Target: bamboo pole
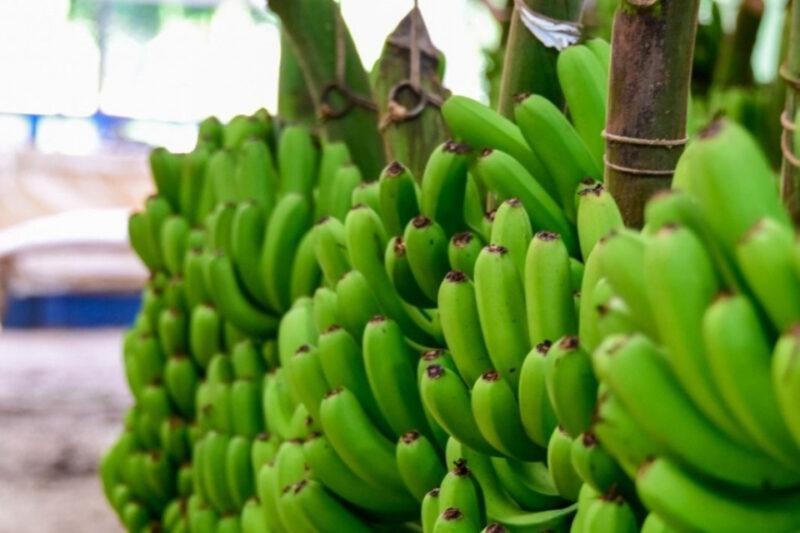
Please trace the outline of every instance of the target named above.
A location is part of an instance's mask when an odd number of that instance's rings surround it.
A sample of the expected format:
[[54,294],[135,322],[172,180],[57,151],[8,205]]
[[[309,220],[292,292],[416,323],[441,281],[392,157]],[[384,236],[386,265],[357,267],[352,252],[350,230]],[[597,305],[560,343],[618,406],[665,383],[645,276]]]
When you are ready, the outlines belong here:
[[783,160],[781,178],[781,191],[782,197],[794,221],[796,226],[800,226],[800,168],[796,165],[798,153],[793,149],[795,145],[793,126],[798,108],[798,95],[800,91],[800,38],[800,9],[797,2],[793,2],[791,9],[790,33],[785,62],[781,68],[781,73],[785,80],[787,87],[785,108],[782,120],[785,130],[782,139]]
[[657,191],[669,187],[676,163],[682,152],[687,132],[686,127],[692,63],[697,22],[698,0],[623,0],[615,16],[613,32],[609,98],[606,128],[606,157],[605,182],[620,207],[625,223],[632,227],[642,227],[645,202]]
[[402,20],[386,40],[382,54],[374,70],[374,90],[381,118],[381,127],[386,153],[389,159],[398,161],[411,170],[416,179],[421,179],[424,168],[432,151],[446,139],[446,127],[439,109],[443,100],[447,95],[440,78],[441,54],[432,43],[420,11],[415,6]]
[[[557,79],[556,64],[558,53],[557,49],[545,47],[524,25],[518,8],[514,7],[506,46],[498,107],[501,114],[507,117],[513,117],[515,98],[520,93],[538,94],[547,98],[560,107],[563,103],[563,96]],[[577,22],[581,13],[583,0],[522,0],[534,12],[556,20]]]
[[324,118],[323,131],[330,140],[345,142],[355,163],[367,179],[375,179],[386,161],[378,128],[378,115],[372,97],[369,78],[358,55],[348,29],[341,17],[338,4],[330,0],[268,0],[268,7],[278,15],[293,46],[305,74],[309,89],[319,116]]

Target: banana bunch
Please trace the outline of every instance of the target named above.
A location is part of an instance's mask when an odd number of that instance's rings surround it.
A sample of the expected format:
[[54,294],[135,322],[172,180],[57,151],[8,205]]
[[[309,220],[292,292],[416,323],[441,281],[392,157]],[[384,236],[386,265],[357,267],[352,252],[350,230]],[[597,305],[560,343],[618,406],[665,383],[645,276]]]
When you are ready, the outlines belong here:
[[[588,259],[582,298],[593,301],[579,328],[592,332],[588,337],[594,371],[599,380],[596,412],[587,436],[598,442],[608,464],[617,464],[635,487],[635,498],[627,497],[628,483],[615,484],[612,491],[582,491],[574,530],[595,531],[591,524],[603,516],[603,531],[622,530],[793,531],[800,527],[800,420],[797,415],[800,381],[796,360],[800,343],[797,326],[800,314],[800,257],[789,218],[780,201],[774,177],[757,144],[742,127],[721,118],[705,128],[683,154],[676,170],[673,189],[653,198],[646,209],[646,228],[640,233],[622,230],[602,239]],[[612,506],[622,498],[630,505]]]

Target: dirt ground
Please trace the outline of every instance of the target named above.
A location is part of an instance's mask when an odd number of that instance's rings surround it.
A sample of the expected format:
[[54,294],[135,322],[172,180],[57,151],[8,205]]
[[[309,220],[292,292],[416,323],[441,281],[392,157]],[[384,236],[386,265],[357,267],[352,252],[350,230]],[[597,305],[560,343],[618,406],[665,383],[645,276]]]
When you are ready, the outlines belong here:
[[0,331],[0,533],[39,533],[116,532],[122,530],[104,499],[96,475],[96,467],[100,454],[112,441],[120,429],[123,412],[130,402],[121,365],[119,329],[94,331]]

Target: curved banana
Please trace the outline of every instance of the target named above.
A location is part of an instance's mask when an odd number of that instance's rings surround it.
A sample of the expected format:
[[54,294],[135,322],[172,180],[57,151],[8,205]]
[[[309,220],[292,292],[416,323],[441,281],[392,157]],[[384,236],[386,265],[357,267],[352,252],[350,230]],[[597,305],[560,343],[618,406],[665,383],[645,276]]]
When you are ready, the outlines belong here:
[[280,176],[279,193],[282,197],[288,193],[298,193],[310,199],[317,176],[318,154],[310,131],[303,126],[289,126],[282,130],[278,143],[277,157]]
[[428,160],[422,177],[419,212],[423,216],[436,221],[444,230],[448,236],[465,229],[465,222],[464,201],[467,183],[468,164],[472,149],[467,145],[448,140],[433,151]]
[[245,141],[238,150],[238,159],[235,173],[233,177],[236,185],[238,200],[252,201],[263,208],[268,215],[275,204],[279,185],[278,171],[276,170],[271,151],[263,140],[251,138]]
[[189,343],[191,355],[196,363],[202,368],[206,368],[214,354],[220,352],[222,341],[222,328],[221,319],[215,307],[210,304],[201,304],[192,309],[189,327]]
[[346,164],[351,164],[350,154],[346,144],[339,142],[323,142],[322,144],[318,171],[316,196],[315,201],[316,209],[314,218],[318,219],[332,214],[330,205],[331,199],[334,195],[336,174],[340,168]]
[[310,520],[316,531],[323,533],[335,533],[342,531],[357,533],[367,533],[372,530],[359,518],[348,510],[329,494],[323,485],[313,480],[303,480],[297,484],[294,490],[297,503],[303,510],[305,514]]
[[605,188],[602,183],[591,180],[584,180],[577,188],[577,215],[576,224],[582,257],[587,260],[596,243],[613,231],[621,229],[624,225],[621,214],[617,205],[613,198]]
[[167,200],[174,211],[179,210],[179,197],[180,183],[182,176],[183,155],[179,154],[175,154],[162,147],[157,147],[150,152],[149,157],[149,164],[154,183],[159,195],[163,197]]
[[468,467],[466,459],[458,459],[452,470],[448,471],[441,481],[438,498],[440,509],[445,510],[451,508],[457,508],[464,514],[466,519],[476,524],[485,523],[486,511],[481,490]]
[[464,272],[469,278],[474,278],[474,266],[480,252],[484,245],[483,241],[478,234],[468,231],[454,234],[450,241],[448,248],[448,257],[452,271],[453,270]]
[[786,425],[793,436],[796,444],[800,446],[800,413],[796,410],[797,401],[800,396],[800,365],[797,361],[800,350],[800,328],[794,327],[777,341],[772,357],[772,367],[771,371],[772,381],[779,407]]
[[231,248],[232,256],[239,278],[250,297],[263,308],[269,306],[260,266],[261,249],[264,242],[264,237],[267,220],[267,213],[264,208],[254,201],[249,201],[238,204],[234,214],[231,231]]
[[528,215],[520,201],[516,198],[512,198],[503,202],[496,210],[492,226],[490,243],[501,246],[507,249],[512,257],[521,280],[524,278],[526,252],[533,236],[533,232]]
[[289,381],[296,394],[314,419],[320,420],[320,403],[330,387],[324,375],[319,353],[316,347],[308,345],[303,345],[296,351],[294,355],[286,364],[286,369]]
[[344,222],[352,206],[352,196],[354,191],[363,180],[360,170],[354,164],[345,164],[339,168],[335,175],[335,185],[331,194],[329,212],[329,216],[338,220]]
[[527,355],[521,367],[518,396],[520,417],[525,432],[529,439],[540,446],[545,447],[558,423],[554,409],[550,401],[545,378],[547,364],[547,358],[552,344],[548,341],[539,344]]
[[540,511],[554,508],[567,503],[558,493],[546,465],[541,462],[524,463],[501,457],[492,457],[491,463],[499,481],[508,494],[524,509],[531,511]]
[[338,316],[340,324],[353,336],[360,341],[365,326],[372,317],[380,313],[380,308],[377,300],[368,282],[363,274],[356,270],[352,270],[343,276],[336,285],[336,291],[339,307],[339,312]]
[[193,418],[194,413],[196,389],[198,385],[199,379],[198,373],[191,359],[186,356],[182,355],[175,355],[169,358],[164,368],[164,380],[165,386],[172,400],[176,406],[180,414],[190,419]]
[[394,161],[385,168],[379,178],[379,203],[380,207],[378,211],[388,232],[393,235],[401,235],[409,221],[420,213],[418,201],[419,189],[413,176],[408,168],[398,161]]
[[582,480],[572,465],[571,456],[572,439],[561,427],[557,427],[554,431],[548,443],[547,452],[547,464],[551,476],[558,493],[568,500],[576,501],[582,484]]
[[161,249],[160,253],[165,267],[171,274],[176,275],[183,273],[183,268],[184,258],[187,250],[188,236],[190,231],[190,227],[186,219],[179,215],[172,215],[166,219],[161,227],[159,241],[161,244]]
[[[403,236],[398,236],[391,239],[387,246],[384,261],[387,273],[398,294],[409,304],[420,307],[435,307],[435,300],[428,298],[414,276],[409,256]],[[422,266],[418,264],[418,269]]]
[[344,225],[339,219],[332,217],[323,217],[312,230],[315,236],[314,241],[314,249],[316,258],[328,286],[334,288],[342,277],[351,270],[351,266],[347,251]]
[[318,288],[314,293],[312,300],[312,311],[315,329],[321,334],[330,328],[338,324],[338,316],[339,312],[338,297],[334,289],[322,286]]
[[236,434],[252,439],[264,430],[264,416],[262,406],[262,391],[259,387],[260,379],[239,378],[231,385],[231,404],[232,410],[231,414],[233,429]]
[[568,336],[563,338],[550,349],[545,365],[545,380],[549,398],[561,426],[571,437],[576,437],[589,428],[591,424],[597,397],[598,384],[592,368],[592,362],[589,355],[581,346],[577,337]]
[[241,436],[235,436],[229,441],[224,466],[226,474],[228,492],[235,507],[240,510],[255,492],[255,484],[251,461],[252,441],[248,438]]
[[413,430],[401,435],[396,448],[396,460],[400,474],[408,490],[418,501],[422,502],[430,491],[437,487],[445,475],[446,471],[439,453],[427,438],[418,431]]
[[315,242],[316,234],[312,231],[308,231],[298,245],[292,265],[290,280],[290,299],[293,301],[304,296],[312,296],[315,290],[320,284],[322,274],[315,255]]
[[590,429],[574,439],[572,445],[571,458],[574,469],[579,474],[583,481],[594,489],[602,493],[610,491],[613,487],[621,490],[626,494],[632,494],[627,486],[629,482],[625,473],[616,462],[600,444],[596,435]]

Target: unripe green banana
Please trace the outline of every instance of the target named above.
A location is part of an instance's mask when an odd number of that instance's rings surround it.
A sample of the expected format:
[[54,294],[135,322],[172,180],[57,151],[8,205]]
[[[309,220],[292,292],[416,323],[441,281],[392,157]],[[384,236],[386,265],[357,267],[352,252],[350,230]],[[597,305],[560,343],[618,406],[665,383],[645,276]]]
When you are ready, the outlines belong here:
[[510,255],[504,247],[489,245],[482,250],[475,265],[475,292],[482,333],[491,359],[494,366],[504,378],[509,380],[515,391],[519,380],[519,371],[529,348],[523,285]]
[[190,320],[189,331],[189,341],[190,351],[194,360],[201,368],[205,368],[215,353],[219,352],[221,347],[222,326],[220,317],[215,307],[209,304],[202,304],[193,308]]
[[187,302],[190,308],[194,308],[202,304],[211,302],[211,296],[205,280],[205,274],[204,270],[205,256],[203,249],[195,247],[189,250],[185,259],[184,272],[184,280],[187,298]]
[[800,464],[797,448],[779,412],[778,402],[771,376],[771,355],[772,349],[767,332],[762,328],[757,311],[746,297],[723,295],[710,306],[703,317],[703,335],[710,368],[715,382],[728,407],[739,423],[758,446],[772,457],[797,471]]
[[384,418],[392,429],[395,438],[409,431],[418,429],[429,435],[417,386],[415,362],[416,358],[406,342],[402,331],[397,323],[379,315],[371,319],[365,328],[363,340],[363,354],[364,366],[373,395]]
[[399,473],[395,457],[394,444],[383,436],[371,422],[353,394],[346,389],[335,389],[329,393],[322,402],[320,410],[320,418],[325,434],[338,454],[349,468],[368,483],[385,486],[393,490],[402,491],[406,488]]
[[529,218],[521,202],[517,198],[512,198],[503,202],[495,212],[490,242],[495,245],[502,246],[507,249],[512,257],[521,280],[524,278],[525,262],[526,253],[533,234]]
[[235,436],[229,440],[224,466],[226,473],[227,489],[235,508],[240,509],[255,492],[255,484],[251,461],[252,444],[250,439],[242,436]]
[[640,330],[632,317],[630,309],[624,301],[616,294],[606,278],[602,278],[595,286],[592,295],[592,305],[596,311],[596,329],[603,338],[623,334],[632,334]]
[[210,116],[201,121],[198,125],[198,143],[206,143],[211,144],[218,148],[221,146],[223,141],[224,127],[220,120],[214,116]]
[[182,311],[177,308],[166,308],[159,313],[158,324],[158,335],[164,352],[167,356],[186,353],[187,349],[187,328],[186,319]]
[[526,169],[523,165],[506,153],[498,150],[485,150],[473,163],[471,169],[475,176],[486,188],[495,193],[501,198],[516,198],[520,200],[529,216],[534,231],[545,230],[560,233],[572,256],[578,254],[579,248],[575,229],[557,203]]
[[281,366],[287,366],[289,361],[299,348],[304,345],[316,345],[318,333],[314,324],[312,308],[312,302],[310,298],[303,298],[296,301],[288,312],[281,318],[278,334],[278,349]]
[[222,149],[214,152],[209,159],[206,168],[206,180],[217,202],[234,202],[238,200],[238,192],[235,180],[237,169],[237,160],[236,153],[227,149]]
[[339,219],[331,217],[323,217],[312,230],[315,235],[315,252],[316,258],[328,286],[333,288],[345,274],[351,270],[350,262],[347,251],[344,225]]
[[268,525],[264,517],[264,512],[265,512],[257,498],[250,498],[245,504],[240,515],[241,533],[259,533],[269,526]]
[[260,254],[264,239],[267,216],[265,209],[253,201],[241,202],[237,207],[232,222],[231,252],[239,278],[244,286],[249,297],[264,308],[269,305],[260,266]]
[[408,168],[398,161],[394,161],[385,168],[379,178],[379,212],[382,220],[388,232],[393,235],[400,235],[410,220],[421,212],[418,203],[419,190],[413,176]]
[[602,179],[602,166],[598,162],[573,126],[556,106],[545,97],[534,94],[524,99],[514,110],[516,121],[529,146],[533,147],[537,155],[541,160],[552,182],[546,186],[564,209],[570,220],[576,221],[576,208],[574,200],[575,191],[581,181],[587,177]]
[[676,464],[666,458],[658,458],[640,468],[636,480],[637,490],[647,508],[656,513],[671,525],[682,530],[687,529],[734,532],[752,531],[754,524],[766,531],[792,531],[800,527],[800,500],[795,492],[782,496],[775,495],[741,496],[707,485],[699,479],[695,479]]
[[608,73],[598,58],[585,45],[570,46],[559,54],[557,65],[558,78],[575,128],[593,157],[597,167],[602,168],[604,164],[603,157],[605,149],[605,142],[601,134],[606,124],[606,108],[608,93]]
[[173,499],[164,509],[162,514],[161,523],[166,530],[172,531],[181,517],[181,512],[180,503],[177,499]]
[[241,533],[241,528],[240,519],[237,513],[236,515],[229,515],[221,517],[218,523],[216,533]]
[[736,256],[745,280],[763,307],[776,329],[781,332],[785,331],[800,319],[800,278],[794,268],[794,236],[790,226],[781,224],[768,218],[759,221],[745,233],[736,248]]
[[561,427],[571,436],[576,437],[590,427],[597,396],[597,380],[593,372],[590,356],[581,346],[577,337],[568,336],[563,338],[550,349],[545,365],[545,381],[549,397]]
[[259,384],[266,370],[264,361],[256,345],[249,339],[240,342],[235,345],[230,356],[235,378],[256,380]]
[[[405,242],[402,236],[398,236],[391,239],[387,246],[384,261],[387,273],[394,287],[405,302],[420,307],[435,307],[435,301],[428,298],[415,278],[412,269]],[[418,261],[418,268],[426,268],[422,261]]]
[[336,533],[340,531],[346,531],[356,533],[367,533],[371,530],[363,521],[344,507],[333,497],[327,491],[323,485],[313,480],[305,480],[300,482],[295,490],[298,503],[303,509],[310,520],[316,531],[323,533]]
[[232,232],[233,222],[237,204],[229,202],[217,205],[209,215],[206,224],[208,228],[208,242],[211,250],[224,252],[227,255],[232,256],[232,249],[233,239]]
[[170,273],[174,275],[183,273],[183,263],[187,248],[187,243],[190,227],[186,219],[178,215],[173,215],[166,219],[161,227],[160,237],[161,249],[160,253],[163,260],[164,265]]
[[573,440],[571,458],[574,469],[581,477],[583,481],[597,491],[605,493],[614,487],[618,489],[621,487],[628,495],[628,480],[624,472],[617,463],[600,444],[596,435],[590,430],[583,433]]
[[252,440],[251,455],[251,466],[254,476],[257,477],[258,473],[263,465],[273,461],[280,445],[280,437],[272,433],[260,433]]
[[346,144],[339,142],[324,142],[322,145],[318,173],[315,219],[331,215],[331,200],[334,195],[336,174],[339,168],[347,164],[351,163],[350,155],[348,150]]
[[467,182],[468,163],[472,150],[470,146],[449,140],[438,147],[432,152],[428,161],[422,178],[419,211],[422,215],[435,221],[443,228],[448,236],[465,229],[464,201]]
[[220,513],[225,513],[234,510],[234,504],[228,487],[226,469],[227,451],[230,440],[228,436],[212,431],[206,435],[203,446],[201,473],[202,477],[199,482],[203,483],[205,492],[209,500]]
[[231,260],[227,256],[217,255],[210,259],[207,267],[211,283],[210,285],[214,298],[223,316],[238,328],[256,337],[262,337],[274,334],[278,326],[278,320],[273,316],[257,308],[246,297],[239,286]]
[[156,252],[153,248],[154,244],[149,238],[148,229],[148,221],[144,212],[136,212],[131,215],[128,220],[128,235],[131,246],[136,253],[146,266],[151,272],[155,271],[159,268],[158,259]]
[[194,411],[195,395],[199,380],[198,374],[191,359],[180,353],[169,358],[164,370],[164,380],[166,388],[169,393],[170,397],[182,415],[190,419],[194,416]]
[[494,455],[498,453],[486,440],[482,435],[473,417],[470,399],[470,392],[456,372],[447,369],[443,366],[435,364],[427,367],[420,387],[422,398],[427,408],[436,420],[448,433],[459,441],[483,453]]
[[194,486],[194,475],[192,463],[185,463],[179,467],[178,471],[176,485],[178,495],[183,498],[187,498],[194,494],[195,491]]
[[351,335],[360,340],[365,326],[369,319],[381,312],[378,303],[364,275],[357,271],[353,270],[344,275],[335,286],[339,305],[339,320],[341,324]]
[[413,430],[401,435],[396,448],[396,458],[400,474],[407,488],[418,501],[423,502],[424,498],[432,489],[436,488],[446,473],[442,460],[436,449],[427,438],[418,431]]
[[439,489],[439,503],[440,509],[445,510],[449,508],[455,508],[460,509],[467,519],[476,524],[485,523],[486,513],[482,492],[478,484],[467,465],[467,461],[463,459],[458,459],[455,464],[453,469],[448,472],[441,481]]
[[188,312],[189,308],[186,296],[185,285],[182,274],[178,273],[169,279],[163,291],[163,297],[165,305],[168,307],[179,309],[183,312]]
[[312,296],[314,291],[320,284],[322,274],[315,255],[315,236],[314,232],[308,231],[298,245],[292,265],[290,280],[290,299],[293,301],[304,296]]
[[277,485],[277,473],[274,461],[263,465],[259,471],[257,476],[256,483],[258,496],[261,502],[264,513],[264,518],[269,532],[274,531],[280,533],[288,533],[290,530],[283,524],[278,511],[278,499],[280,495]]
[[500,150],[509,154],[540,180],[549,181],[544,165],[541,160],[531,149],[517,126],[497,112],[474,100],[461,96],[453,96],[448,99],[442,107],[442,113],[450,130],[456,137],[465,141],[474,148]]
[[252,439],[264,430],[264,416],[262,408],[262,391],[260,387],[261,379],[240,378],[233,383],[231,390],[232,422],[234,433]]
[[798,398],[800,398],[800,366],[797,361],[800,350],[800,329],[794,327],[777,341],[773,352],[771,373],[773,386],[776,394],[779,408],[785,423],[792,435],[796,444],[800,445],[800,414],[796,409]]
[[253,137],[266,138],[270,128],[268,123],[256,116],[236,115],[223,128],[223,147],[227,149],[238,149],[246,139]]
[[524,262],[523,281],[524,285],[528,335],[532,346],[548,340],[553,341],[566,335],[578,333],[578,324],[572,294],[570,260],[568,250],[558,234],[543,231],[536,234],[528,247]]
[[181,176],[182,162],[183,156],[179,154],[174,154],[162,147],[157,147],[150,152],[149,159],[149,163],[154,182],[159,195],[163,197],[167,200],[174,211],[179,210],[179,195]]
[[362,205],[372,208],[375,212],[380,213],[379,183],[376,180],[372,182],[361,182],[353,191],[351,201],[351,206]]
[[622,216],[614,199],[601,183],[592,180],[582,181],[577,190],[577,222],[576,222],[582,257],[587,260],[596,243],[614,231],[624,227]]
[[432,533],[434,529],[436,521],[439,515],[439,487],[432,489],[424,496],[421,506],[421,524],[423,533]]
[[445,339],[460,374],[467,383],[475,383],[482,373],[492,368],[492,363],[486,348],[481,330],[474,285],[462,271],[451,271],[446,276],[440,287],[438,296],[440,319]]
[[546,465],[542,462],[524,463],[501,457],[492,457],[491,463],[499,481],[508,494],[524,509],[531,511],[538,511],[550,509],[563,505],[567,502],[558,493]]
[[[778,488],[796,485],[800,479],[800,475],[787,469],[765,456],[730,440],[714,427],[709,426],[706,420],[684,393],[668,368],[663,356],[653,344],[643,337],[637,335],[619,345],[606,366],[606,380],[612,392],[617,395],[626,409],[641,428],[675,457],[695,469],[713,478],[743,487],[758,488],[766,485]],[[639,376],[636,380],[629,379],[631,375]]]
[[312,434],[304,445],[304,451],[311,469],[312,477],[320,482],[337,495],[346,501],[370,513],[375,513],[383,516],[401,519],[415,514],[418,510],[418,504],[411,496],[406,489],[398,490],[386,485],[372,485],[354,473],[342,460],[330,444],[325,436]]
[[264,209],[265,213],[270,213],[275,203],[279,184],[278,174],[269,148],[263,140],[250,138],[244,142],[238,152],[238,159],[234,179],[238,192],[237,196],[240,201],[252,201]]
[[209,207],[206,202],[201,202],[206,185],[206,166],[211,153],[208,147],[200,146],[182,157],[181,182],[179,190],[179,199],[180,213],[193,225],[201,224],[207,214],[200,209],[201,203],[206,203],[205,207]]
[[547,359],[552,343],[547,341],[537,345],[526,357],[521,368],[519,386],[519,411],[522,424],[526,434],[530,440],[542,447],[546,446],[557,425],[557,419],[547,391],[545,376],[547,364]]
[[278,511],[282,518],[283,523],[288,525],[293,532],[302,533],[315,533],[318,531],[313,524],[311,520],[310,515],[300,504],[298,500],[298,495],[305,483],[307,479],[302,479],[283,488],[278,499]]
[[134,501],[130,501],[123,507],[121,515],[122,521],[126,528],[130,531],[144,531],[150,521],[150,517],[148,512],[145,507]]
[[686,393],[703,413],[729,436],[742,443],[749,441],[733,418],[722,400],[718,386],[714,383],[709,364],[709,358],[703,343],[702,318],[720,287],[709,256],[698,238],[686,228],[667,226],[658,232],[647,244],[644,256],[644,267],[648,274],[646,290],[654,315],[660,339],[668,350],[670,366]]
[[278,144],[277,156],[280,175],[280,192],[282,196],[290,192],[299,193],[310,198],[317,176],[318,153],[309,129],[299,126],[289,126],[282,131]]
[[559,494],[565,498],[572,501],[576,501],[582,484],[582,480],[572,465],[571,454],[572,439],[561,427],[557,427],[554,431],[548,443],[547,452],[547,465],[555,486]]
[[312,311],[315,329],[321,333],[338,324],[338,316],[339,312],[338,297],[335,290],[324,286],[319,288],[314,292],[313,299]]
[[613,494],[605,494],[590,503],[585,515],[583,530],[589,532],[632,533],[637,533],[639,529],[635,515],[629,504],[622,498]]
[[298,193],[289,193],[281,197],[269,219],[261,253],[261,270],[265,285],[266,295],[273,310],[284,311],[291,305],[289,280],[291,275],[293,259],[297,248],[303,237],[311,225],[311,207],[307,199]]
[[469,231],[454,234],[450,241],[448,248],[448,257],[450,264],[452,270],[463,272],[472,279],[474,276],[474,266],[478,256],[484,244],[478,234]]
[[335,175],[334,186],[329,203],[329,216],[343,222],[352,206],[352,193],[363,180],[361,172],[355,165],[349,164],[345,164],[339,168]]
[[501,378],[498,372],[492,370],[483,373],[473,386],[471,396],[471,408],[476,423],[483,437],[496,449],[508,456],[525,461],[538,460],[544,458],[545,450],[532,442],[528,439],[523,428],[515,395],[508,381]]
[[154,255],[157,266],[160,269],[165,266],[163,255],[163,251],[164,247],[161,239],[165,223],[173,214],[171,207],[166,199],[156,196],[151,196],[146,200],[145,207],[147,238]]
[[288,374],[289,382],[300,400],[314,419],[320,420],[320,403],[330,387],[325,377],[318,350],[315,346],[303,345],[296,351],[294,355],[286,364],[286,370]]
[[399,324],[409,339],[424,345],[436,345],[436,338],[440,336],[432,322],[418,310],[407,305],[402,301],[391,283],[382,261],[388,239],[379,217],[373,210],[365,207],[356,207],[349,212],[345,223],[347,247],[353,265],[366,279],[383,313]]

